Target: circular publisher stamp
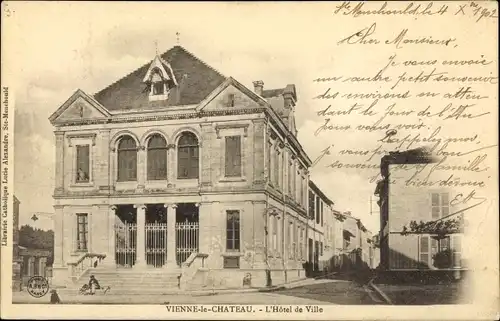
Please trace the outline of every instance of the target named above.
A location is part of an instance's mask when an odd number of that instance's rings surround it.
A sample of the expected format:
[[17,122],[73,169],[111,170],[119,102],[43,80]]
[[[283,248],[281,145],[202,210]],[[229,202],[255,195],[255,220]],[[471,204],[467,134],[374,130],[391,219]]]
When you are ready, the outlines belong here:
[[38,298],[42,297],[48,293],[49,288],[49,284],[47,279],[41,276],[35,276],[30,278],[27,284],[27,292],[32,296]]

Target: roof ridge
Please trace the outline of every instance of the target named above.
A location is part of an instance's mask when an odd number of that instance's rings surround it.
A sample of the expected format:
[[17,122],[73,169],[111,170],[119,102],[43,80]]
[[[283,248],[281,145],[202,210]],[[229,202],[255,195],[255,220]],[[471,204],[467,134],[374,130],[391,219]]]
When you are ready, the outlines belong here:
[[[146,63],[141,66],[140,67],[135,69],[127,74],[121,77],[102,89],[92,94],[92,98],[93,96],[95,100],[96,99],[95,96],[100,93],[103,92],[108,89],[115,85],[120,81],[128,77],[135,72],[145,67],[149,64],[149,65],[155,60],[153,59],[148,61],[150,62],[148,63]],[[171,50],[170,48],[169,50]]]
[[[171,50],[177,47],[181,49],[188,54],[193,58],[197,60],[210,69],[215,72],[220,76],[224,78],[228,78],[228,77],[224,75],[219,71],[204,61],[182,46],[178,45],[176,45],[169,50]],[[165,55],[168,51],[164,53]]]
[[[163,53],[157,56],[162,60],[166,61],[163,56],[167,55],[177,47],[182,50],[192,58],[197,60],[208,68],[217,73],[220,77],[227,78],[223,74],[213,67],[211,66],[183,47],[179,45],[175,45]],[[96,95],[107,90],[115,85],[122,80],[128,77],[135,72],[151,64],[154,60],[154,58],[139,67],[133,70],[127,74],[121,77],[102,89],[90,95],[95,98]]]

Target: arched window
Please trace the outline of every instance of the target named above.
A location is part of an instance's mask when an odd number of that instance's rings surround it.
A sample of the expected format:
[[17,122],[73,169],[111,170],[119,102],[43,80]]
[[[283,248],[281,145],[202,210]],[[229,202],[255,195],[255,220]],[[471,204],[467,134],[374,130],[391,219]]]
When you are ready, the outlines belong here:
[[132,137],[128,136],[123,136],[118,145],[118,181],[135,181],[137,178],[137,146],[135,141]]
[[191,179],[199,177],[199,149],[197,137],[192,133],[188,132],[184,132],[179,139],[178,144],[178,179]]
[[160,134],[155,134],[150,137],[148,144],[147,151],[147,180],[163,180],[167,179],[167,152],[166,141]]

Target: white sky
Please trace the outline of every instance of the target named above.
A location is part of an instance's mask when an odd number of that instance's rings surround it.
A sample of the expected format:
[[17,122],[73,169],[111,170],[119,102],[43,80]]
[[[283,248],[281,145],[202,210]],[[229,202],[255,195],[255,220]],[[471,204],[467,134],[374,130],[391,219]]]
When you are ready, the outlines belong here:
[[[10,86],[16,86],[15,141],[15,193],[21,202],[21,224],[28,222],[33,212],[52,212],[54,177],[54,137],[48,117],[78,88],[92,94],[151,60],[155,53],[155,40],[162,53],[176,44],[176,31],[180,32],[181,45],[227,76],[231,76],[252,89],[252,80],[263,80],[266,88],[277,88],[293,82],[298,88],[298,100],[296,115],[300,141],[311,159],[315,159],[321,150],[332,144],[344,148],[356,146],[374,147],[375,139],[364,134],[329,132],[316,137],[312,134],[323,121],[315,113],[326,105],[311,98],[322,91],[311,81],[316,77],[330,76],[334,72],[377,70],[387,58],[389,51],[378,54],[352,47],[339,47],[336,42],[345,34],[346,19],[330,14],[334,4],[323,3],[311,5],[294,3],[263,3],[257,4],[241,3],[195,4],[189,4],[97,3],[34,3],[10,4],[12,32],[5,39],[9,44],[9,54],[16,59],[9,61],[8,70],[16,78]],[[312,168],[311,177],[335,203],[338,210],[347,211],[360,218],[371,231],[378,232],[378,208],[373,201],[374,214],[370,216],[370,198],[376,186],[367,181],[367,172],[360,173],[355,170],[331,170],[323,167]],[[356,22],[361,29],[370,21],[359,18]],[[35,226],[49,225],[50,220],[40,219]],[[388,24],[377,27],[383,30],[391,30],[394,26]]]

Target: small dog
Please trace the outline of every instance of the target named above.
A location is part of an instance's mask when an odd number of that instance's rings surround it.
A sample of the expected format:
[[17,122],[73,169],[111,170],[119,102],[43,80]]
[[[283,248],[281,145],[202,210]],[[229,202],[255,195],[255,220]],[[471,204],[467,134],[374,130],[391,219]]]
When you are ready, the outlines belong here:
[[51,293],[50,302],[52,304],[60,304],[62,303],[58,294],[56,290],[54,288],[52,291],[51,289]]

